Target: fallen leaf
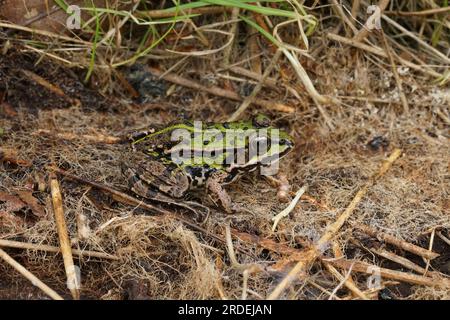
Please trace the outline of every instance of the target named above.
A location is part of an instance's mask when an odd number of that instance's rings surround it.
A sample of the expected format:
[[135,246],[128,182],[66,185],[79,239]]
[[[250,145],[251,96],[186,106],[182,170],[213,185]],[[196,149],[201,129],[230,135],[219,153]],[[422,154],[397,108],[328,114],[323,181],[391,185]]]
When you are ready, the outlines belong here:
[[16,196],[14,196],[4,192],[0,192],[0,208],[7,212],[14,212],[20,210],[25,207],[26,207],[26,203]]
[[23,209],[27,205],[17,197],[4,192],[0,192],[0,222],[5,221],[12,223],[15,226],[21,229],[25,224],[24,220],[14,215],[13,212]]
[[17,194],[20,198],[23,201],[29,206],[35,216],[36,215],[37,217],[41,217],[45,216],[45,212],[44,208],[32,194],[32,192],[27,190],[19,190],[21,191],[16,191]]

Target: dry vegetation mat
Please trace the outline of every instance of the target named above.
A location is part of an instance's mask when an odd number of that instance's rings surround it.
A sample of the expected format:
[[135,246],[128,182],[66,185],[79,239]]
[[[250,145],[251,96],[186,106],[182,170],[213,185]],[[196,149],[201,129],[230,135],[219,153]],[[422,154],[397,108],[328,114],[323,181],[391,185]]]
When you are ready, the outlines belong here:
[[[0,293],[2,299],[382,299],[450,299],[450,89],[449,2],[428,0],[400,1],[250,1],[238,0],[178,1],[31,1],[22,9],[18,1],[5,0],[0,7]],[[226,214],[202,191],[189,193],[189,206],[163,204],[139,199],[130,192],[122,169],[132,158],[126,135],[153,125],[163,125],[183,119],[220,122],[248,119],[259,112],[268,115],[274,126],[286,130],[295,140],[295,149],[281,161],[279,175],[266,178],[252,172],[227,187],[233,201],[243,207],[242,213]],[[79,21],[66,13],[68,3],[80,8]]]

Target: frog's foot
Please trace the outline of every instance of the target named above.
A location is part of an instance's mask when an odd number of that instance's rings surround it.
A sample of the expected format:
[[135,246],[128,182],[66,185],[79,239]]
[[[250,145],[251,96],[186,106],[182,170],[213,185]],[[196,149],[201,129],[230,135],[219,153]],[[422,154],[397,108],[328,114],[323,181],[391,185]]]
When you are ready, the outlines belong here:
[[213,200],[218,201],[225,211],[230,214],[237,211],[240,211],[240,207],[237,205],[232,203],[232,201],[226,190],[223,188],[222,183],[227,174],[222,172],[217,172],[207,179],[206,186],[207,190],[212,194]]

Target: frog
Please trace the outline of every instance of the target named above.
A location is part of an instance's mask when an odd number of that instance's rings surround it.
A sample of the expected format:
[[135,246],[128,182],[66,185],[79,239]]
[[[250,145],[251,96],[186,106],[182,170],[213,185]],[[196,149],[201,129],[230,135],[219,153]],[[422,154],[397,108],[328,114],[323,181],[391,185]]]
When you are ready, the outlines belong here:
[[139,155],[138,160],[132,165],[127,166],[126,173],[131,191],[140,197],[150,200],[154,199],[166,202],[173,203],[184,198],[189,192],[201,190],[206,193],[227,213],[231,213],[239,211],[241,207],[234,203],[224,187],[234,182],[244,175],[258,169],[262,172],[274,165],[278,165],[279,160],[289,153],[294,148],[294,139],[285,131],[271,126],[268,118],[263,115],[258,115],[252,119],[232,122],[207,123],[186,120],[175,122],[165,126],[151,127],[143,131],[135,132],[129,136],[132,152]]

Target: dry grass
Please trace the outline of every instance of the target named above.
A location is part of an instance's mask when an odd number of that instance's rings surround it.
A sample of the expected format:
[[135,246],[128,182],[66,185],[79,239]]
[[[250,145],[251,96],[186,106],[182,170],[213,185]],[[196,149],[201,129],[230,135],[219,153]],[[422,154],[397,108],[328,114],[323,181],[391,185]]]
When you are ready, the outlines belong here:
[[[398,81],[389,58],[331,40],[326,35],[333,32],[351,39],[355,32],[331,5],[306,9],[319,21],[306,49],[298,25],[279,26],[279,39],[309,53],[297,55],[314,88],[327,102],[319,102],[285,53],[268,76],[278,87],[263,86],[257,97],[295,107],[295,113],[282,113],[250,104],[243,114],[244,119],[258,112],[268,113],[276,125],[289,131],[296,140],[296,148],[281,163],[281,173],[287,177],[294,192],[307,183],[309,187],[307,194],[320,204],[302,199],[288,218],[282,219],[274,233],[271,218],[287,206],[277,198],[277,189],[255,173],[228,187],[233,200],[248,209],[249,213],[227,216],[215,207],[207,196],[193,193],[192,199],[210,207],[212,212],[201,227],[224,239],[226,226],[299,250],[319,239],[328,225],[334,222],[394,148],[400,148],[403,154],[386,174],[370,189],[335,239],[345,256],[395,270],[409,271],[370,252],[370,248],[382,246],[424,267],[426,263],[422,259],[353,230],[352,223],[361,222],[408,242],[427,248],[434,228],[449,237],[450,228],[449,177],[449,123],[450,91],[444,83],[448,77],[448,15],[397,16],[396,11],[411,12],[437,8],[436,1],[391,1],[387,9],[390,17],[413,33],[413,37],[401,35],[394,24],[384,21],[383,29],[394,58],[409,109],[407,113],[400,97]],[[0,147],[14,150],[16,158],[32,161],[30,168],[4,161],[0,163],[0,192],[14,194],[14,190],[34,188],[33,194],[45,208],[47,215],[38,219],[28,210],[11,213],[23,223],[3,217],[4,203],[0,202],[0,238],[40,244],[59,245],[47,182],[47,166],[53,164],[85,179],[98,182],[126,192],[126,180],[120,166],[129,160],[129,150],[126,144],[97,142],[84,138],[100,136],[120,137],[139,128],[180,119],[180,115],[205,121],[225,121],[241,103],[165,83],[166,97],[150,97],[140,105],[124,87],[121,78],[128,73],[125,68],[109,68],[112,64],[132,58],[144,29],[128,22],[120,29],[123,43],[107,42],[97,48],[93,72],[86,89],[81,83],[90,64],[86,48],[93,38],[82,33],[83,41],[70,34],[81,50],[75,50],[66,42],[56,37],[35,38],[41,44],[57,43],[44,51],[23,42],[31,36],[27,32],[2,35],[3,47],[9,39],[13,47],[0,56]],[[240,268],[232,264],[225,244],[168,217],[156,216],[140,208],[118,202],[109,195],[59,175],[69,233],[75,248],[111,253],[119,257],[118,262],[85,257],[74,262],[81,268],[82,298],[123,299],[240,299],[243,293],[243,265],[252,266],[246,291],[248,299],[267,297],[290,269],[271,269],[277,262],[286,261],[290,267],[289,257],[281,251],[263,249],[257,242],[251,243],[232,238]],[[225,45],[232,27],[227,19],[227,12],[182,21],[146,58],[138,61],[209,86],[218,86],[249,96],[258,81],[227,70],[222,64]],[[61,256],[47,252],[2,248],[64,297],[69,298]],[[327,272],[319,259],[312,266],[306,278],[300,280],[281,297],[291,299],[328,299],[340,282]],[[9,267],[0,262],[0,298],[46,298],[39,291],[30,286]],[[387,285],[383,293],[401,299],[448,299],[448,289],[417,285]],[[249,30],[240,21],[228,58],[231,64],[251,70],[254,58],[246,45]],[[448,278],[448,244],[435,237],[433,250],[442,255],[431,262],[430,271],[440,271],[442,278]],[[259,55],[263,72],[271,63],[275,51],[266,38],[258,35]],[[27,78],[20,69],[32,71],[65,91],[62,97]],[[381,36],[372,32],[363,43],[385,50]],[[367,290],[367,275],[352,272],[351,276],[361,291]],[[80,237],[77,217],[82,214],[87,218],[90,232]],[[345,286],[332,295],[338,299],[353,298]],[[102,36],[117,37],[117,31],[105,22]],[[40,129],[69,134],[63,139],[40,133]],[[362,0],[357,20],[366,21],[365,4]],[[405,67],[401,59],[413,61],[421,70]],[[330,244],[323,256],[334,257]],[[167,26],[157,26],[160,35],[167,31]],[[81,68],[69,69],[64,59]],[[275,26],[284,19],[269,17]],[[201,220],[205,218],[187,214],[187,218]],[[28,295],[18,293],[26,285]],[[182,56],[171,51],[187,51]],[[358,31],[362,24],[353,22]]]

